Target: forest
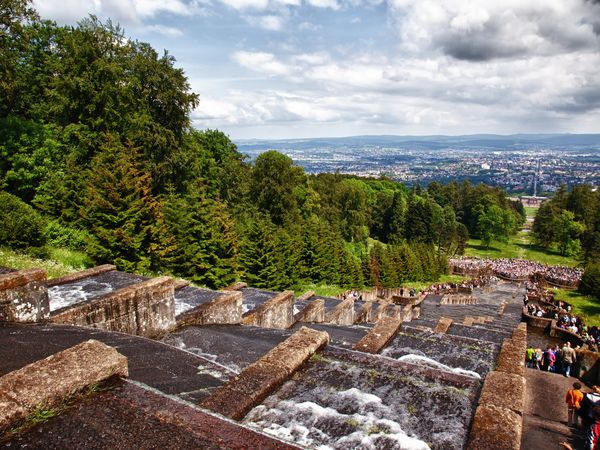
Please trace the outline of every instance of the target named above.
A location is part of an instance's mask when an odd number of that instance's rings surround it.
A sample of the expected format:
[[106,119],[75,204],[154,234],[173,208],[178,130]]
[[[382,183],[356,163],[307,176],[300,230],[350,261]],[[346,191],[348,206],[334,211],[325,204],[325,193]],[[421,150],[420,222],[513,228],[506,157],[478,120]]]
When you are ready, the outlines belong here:
[[[42,256],[50,245],[85,252],[95,264],[112,263],[122,270],[146,274],[172,274],[215,289],[241,279],[252,286],[280,290],[308,283],[336,285],[341,287],[398,286],[407,281],[434,281],[448,270],[447,257],[463,253],[468,237],[480,238],[485,245],[506,239],[520,228],[526,217],[521,203],[509,200],[505,192],[489,186],[455,182],[408,187],[388,179],[359,178],[338,174],[308,175],[286,155],[270,150],[251,160],[239,152],[229,137],[219,130],[197,130],[191,126],[190,113],[202,101],[168,52],[160,54],[148,44],[127,38],[121,27],[90,17],[71,27],[41,20],[26,0],[2,1],[0,34],[0,245]],[[562,211],[578,226],[564,251],[580,245],[590,259],[598,254],[598,210],[579,205],[579,196],[598,200],[598,194],[583,186],[548,203],[539,213]],[[535,232],[542,244],[553,242],[544,237],[543,220],[538,219]]]

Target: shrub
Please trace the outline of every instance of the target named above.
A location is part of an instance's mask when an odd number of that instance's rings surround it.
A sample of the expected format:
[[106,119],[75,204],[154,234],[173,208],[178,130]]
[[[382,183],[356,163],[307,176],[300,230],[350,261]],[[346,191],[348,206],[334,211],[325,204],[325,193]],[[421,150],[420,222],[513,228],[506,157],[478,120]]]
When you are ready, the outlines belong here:
[[46,225],[43,233],[49,244],[55,247],[66,248],[73,250],[84,250],[90,236],[87,231],[65,226],[55,220],[50,220]]
[[600,262],[592,262],[586,266],[586,268],[579,285],[579,290],[582,294],[591,295],[595,297],[600,299]]
[[22,249],[30,247],[42,247],[45,243],[45,237],[42,232],[44,225],[44,221],[40,214],[29,205],[25,203],[17,197],[5,192],[0,192],[0,245],[16,249]]

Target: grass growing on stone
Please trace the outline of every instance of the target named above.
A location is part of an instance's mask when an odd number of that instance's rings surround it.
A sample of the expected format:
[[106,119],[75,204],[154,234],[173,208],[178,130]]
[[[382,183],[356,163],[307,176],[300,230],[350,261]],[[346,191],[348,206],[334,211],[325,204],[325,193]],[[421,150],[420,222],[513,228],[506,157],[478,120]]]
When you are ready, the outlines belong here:
[[531,244],[528,232],[520,232],[511,237],[507,243],[492,242],[489,248],[482,245],[480,240],[470,239],[467,244],[465,255],[470,256],[497,258],[521,258],[540,262],[545,264],[556,265],[571,266],[569,267],[579,266],[580,262],[575,257],[563,256],[552,250],[547,250]]
[[84,269],[90,265],[89,259],[83,254],[64,249],[49,249],[51,259],[42,259],[33,257],[24,253],[20,253],[6,248],[0,248],[0,267],[5,267],[19,270],[37,268],[46,270],[49,278],[55,278],[79,271]]
[[583,295],[578,292],[570,290],[553,288],[551,291],[554,295],[555,299],[564,301],[572,305],[572,312],[583,319],[588,326],[600,326],[600,301],[596,300],[590,296]]

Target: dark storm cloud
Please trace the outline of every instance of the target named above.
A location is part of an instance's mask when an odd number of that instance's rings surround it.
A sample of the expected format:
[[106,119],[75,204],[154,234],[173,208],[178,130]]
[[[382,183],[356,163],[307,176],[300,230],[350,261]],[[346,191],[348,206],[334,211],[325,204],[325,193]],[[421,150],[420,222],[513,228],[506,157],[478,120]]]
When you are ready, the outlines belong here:
[[483,23],[459,28],[452,25],[456,15],[449,15],[447,25],[431,30],[433,45],[447,55],[459,60],[481,62],[499,59],[574,52],[585,49],[600,47],[600,7],[600,0],[582,0],[584,8],[570,17],[559,17],[555,10],[533,9],[529,10],[525,7],[511,15],[502,15],[503,10],[490,11],[490,18]]

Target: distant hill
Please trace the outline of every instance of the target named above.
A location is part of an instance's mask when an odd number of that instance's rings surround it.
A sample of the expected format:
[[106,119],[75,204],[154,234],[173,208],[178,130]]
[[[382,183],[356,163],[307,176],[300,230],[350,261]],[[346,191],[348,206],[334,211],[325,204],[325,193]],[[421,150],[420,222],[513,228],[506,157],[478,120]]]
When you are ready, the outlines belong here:
[[424,148],[432,150],[451,147],[466,148],[514,149],[520,147],[530,148],[534,146],[553,147],[573,147],[589,146],[600,149],[600,134],[521,134],[507,135],[485,134],[469,135],[451,136],[443,135],[415,136],[375,135],[341,137],[270,140],[253,139],[235,141],[241,150],[253,151],[252,150],[295,148],[296,149],[322,147],[353,147],[369,145],[378,146]]

